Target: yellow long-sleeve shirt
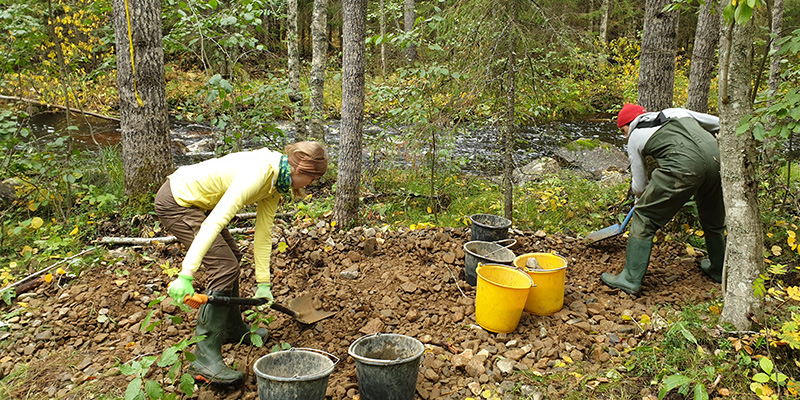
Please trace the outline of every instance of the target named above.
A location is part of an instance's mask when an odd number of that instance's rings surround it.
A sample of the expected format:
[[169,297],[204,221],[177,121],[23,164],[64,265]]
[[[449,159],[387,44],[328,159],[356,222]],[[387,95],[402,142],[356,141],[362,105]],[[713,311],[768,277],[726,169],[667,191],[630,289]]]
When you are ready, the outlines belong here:
[[169,177],[172,194],[178,204],[185,207],[194,206],[206,211],[211,210],[194,239],[183,261],[181,273],[193,275],[216,237],[242,207],[258,202],[254,242],[255,273],[257,283],[270,283],[270,262],[272,246],[271,233],[278,202],[281,196],[275,187],[282,154],[266,149],[252,151],[235,153],[180,168]]

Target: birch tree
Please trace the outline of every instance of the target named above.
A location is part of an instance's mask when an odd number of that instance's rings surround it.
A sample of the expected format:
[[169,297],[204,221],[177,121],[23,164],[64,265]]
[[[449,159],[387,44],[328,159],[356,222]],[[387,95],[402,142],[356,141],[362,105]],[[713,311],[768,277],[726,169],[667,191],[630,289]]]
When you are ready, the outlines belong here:
[[757,157],[754,137],[751,129],[737,134],[740,119],[752,113],[751,81],[752,47],[755,27],[750,19],[753,10],[736,10],[737,7],[748,7],[746,2],[738,2],[736,6],[725,0],[725,21],[720,38],[719,92],[720,104],[720,131],[718,136],[721,158],[721,174],[727,221],[728,234],[722,287],[725,301],[721,316],[721,321],[730,323],[740,330],[748,329],[750,325],[749,314],[759,318],[762,312],[759,299],[755,296],[753,286],[763,268],[763,230],[757,200],[758,176],[756,172]]
[[298,0],[288,0],[287,9],[287,62],[289,77],[289,97],[293,110],[293,116],[296,133],[296,140],[301,141],[306,140],[308,136],[305,121],[303,109],[304,97],[300,89],[300,65],[298,43],[298,28],[297,21],[298,5]]
[[314,0],[313,11],[313,15],[311,27],[312,43],[312,65],[310,79],[310,87],[311,91],[310,102],[310,138],[325,143],[324,120],[324,87],[327,58],[327,0]]

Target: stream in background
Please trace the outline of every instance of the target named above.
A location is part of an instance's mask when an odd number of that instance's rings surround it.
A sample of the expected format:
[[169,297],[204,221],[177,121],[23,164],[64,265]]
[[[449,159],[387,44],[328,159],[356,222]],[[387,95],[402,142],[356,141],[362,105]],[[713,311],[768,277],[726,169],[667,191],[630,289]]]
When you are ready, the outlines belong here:
[[[514,160],[519,167],[543,156],[551,156],[555,149],[579,138],[595,138],[624,150],[626,139],[613,122],[582,121],[578,122],[562,122],[520,127],[514,149]],[[455,135],[448,133],[439,134],[437,148],[446,148],[450,150],[445,157],[460,164],[463,172],[482,174],[494,174],[501,170],[502,162],[500,144],[501,130],[492,126],[479,129],[460,129]],[[385,129],[380,126],[365,124],[363,146],[365,167],[379,167],[394,163],[405,164],[420,162],[418,155],[423,154],[428,147],[426,143],[431,137],[413,139],[400,129]],[[183,165],[198,162],[215,156],[215,137],[210,126],[171,119],[170,126],[176,165]],[[79,128],[71,132],[76,146],[85,149],[119,144],[121,140],[118,122],[94,117],[73,117],[70,122]],[[48,112],[33,115],[27,124],[34,135],[42,140],[48,140],[67,131],[65,114]],[[243,144],[246,149],[279,144],[292,140],[295,132],[290,122],[282,121],[276,126],[286,134],[285,138],[254,139]],[[326,139],[331,158],[335,160],[338,156],[340,121],[328,121]]]

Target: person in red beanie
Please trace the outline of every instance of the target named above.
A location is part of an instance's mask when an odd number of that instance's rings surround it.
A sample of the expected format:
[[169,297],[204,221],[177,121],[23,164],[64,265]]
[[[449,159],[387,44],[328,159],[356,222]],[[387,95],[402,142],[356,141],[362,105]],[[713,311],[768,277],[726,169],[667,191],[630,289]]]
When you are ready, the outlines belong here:
[[[678,108],[671,108],[656,112],[647,112],[642,106],[626,103],[618,113],[617,124],[628,140],[628,152],[631,163],[631,189],[636,199],[626,251],[626,262],[623,271],[617,275],[602,273],[601,280],[608,286],[620,289],[630,294],[638,293],[648,266],[654,237],[657,230],[665,226],[682,207],[694,196],[701,225],[704,231],[708,254],[708,259],[701,260],[701,269],[716,282],[721,282],[725,251],[725,214],[719,170],[720,166],[719,148],[714,134],[719,131],[719,119],[715,116]],[[648,177],[645,160],[647,156],[653,157],[658,165]]]

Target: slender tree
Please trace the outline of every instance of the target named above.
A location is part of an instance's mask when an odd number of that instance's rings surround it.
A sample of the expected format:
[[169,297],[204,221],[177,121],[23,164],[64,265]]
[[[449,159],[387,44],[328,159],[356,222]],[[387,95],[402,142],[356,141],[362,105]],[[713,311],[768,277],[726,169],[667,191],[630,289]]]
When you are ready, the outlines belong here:
[[327,0],[314,0],[313,11],[313,15],[311,27],[312,42],[312,64],[310,80],[311,97],[310,98],[310,137],[321,142],[325,142],[324,120],[324,87],[327,56]]
[[343,22],[342,96],[342,117],[339,153],[337,186],[335,197],[333,219],[342,227],[349,227],[358,223],[359,200],[362,164],[362,136],[365,84],[365,45],[367,4],[365,0],[342,0]]
[[604,45],[608,43],[608,24],[609,16],[611,11],[611,7],[610,0],[602,0],[600,20],[599,35],[600,39]]
[[748,329],[750,325],[749,314],[759,319],[762,311],[760,302],[753,290],[754,283],[763,269],[764,263],[763,251],[764,247],[763,230],[757,201],[758,177],[756,170],[757,157],[755,141],[752,131],[737,133],[739,122],[744,116],[751,114],[753,108],[751,95],[752,85],[751,73],[752,61],[753,21],[736,21],[732,20],[725,22],[720,39],[719,97],[720,101],[720,131],[718,137],[721,156],[721,173],[724,199],[726,208],[728,234],[725,261],[725,270],[722,286],[725,301],[720,320],[730,323],[740,330]]
[[298,0],[288,0],[287,9],[287,58],[289,77],[289,98],[292,104],[294,123],[296,131],[296,139],[299,141],[306,140],[308,136],[303,109],[304,97],[300,89],[300,65],[298,43],[298,27],[297,23],[298,5]]
[[504,191],[504,214],[507,219],[513,220],[513,199],[514,143],[516,139],[516,93],[517,79],[516,75],[517,65],[517,0],[506,0],[507,12],[506,18],[511,26],[511,33],[508,37],[508,47],[506,53],[506,75],[504,84],[506,103],[504,117],[503,141],[504,165],[503,185]]
[[381,75],[384,76],[386,75],[386,53],[385,49],[386,27],[386,23],[385,19],[386,15],[386,11],[385,0],[379,0],[379,27],[381,39],[380,47],[381,69]]
[[[781,65],[783,60],[783,56],[777,52],[780,48],[778,43],[782,36],[784,8],[784,0],[774,0],[772,8],[771,21],[770,64],[768,82],[768,90],[772,93],[778,93],[781,81]],[[781,139],[772,136],[765,138],[764,149],[764,160],[771,161],[774,157],[776,148],[780,147]],[[766,129],[769,130],[775,125],[775,116],[770,116]],[[770,95],[768,101],[771,106],[774,101],[774,95]]]
[[122,146],[122,157],[126,196],[139,197],[151,192],[152,188],[162,184],[174,169],[166,105],[163,51],[162,42],[161,2],[153,0],[112,0],[115,31],[117,63],[117,83],[119,95],[120,123]]
[[638,104],[652,111],[672,107],[675,65],[676,45],[677,15],[675,11],[664,12],[664,7],[672,2],[670,0],[645,0],[645,15],[642,38],[638,87]]
[[416,17],[416,13],[415,6],[416,8],[415,0],[404,0],[404,31],[408,41],[404,51],[407,62],[412,63],[416,60],[417,53],[416,50],[416,46],[413,40],[412,34]]
[[700,7],[691,61],[687,105],[688,109],[704,113],[708,111],[709,92],[713,71],[716,65],[716,53],[719,36],[719,26],[720,16],[718,10],[718,0],[706,0]]

